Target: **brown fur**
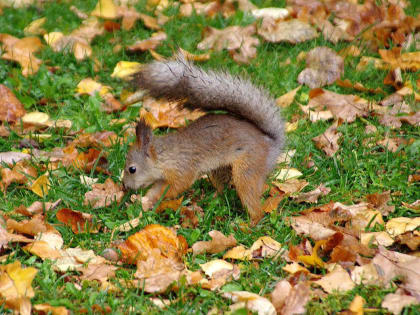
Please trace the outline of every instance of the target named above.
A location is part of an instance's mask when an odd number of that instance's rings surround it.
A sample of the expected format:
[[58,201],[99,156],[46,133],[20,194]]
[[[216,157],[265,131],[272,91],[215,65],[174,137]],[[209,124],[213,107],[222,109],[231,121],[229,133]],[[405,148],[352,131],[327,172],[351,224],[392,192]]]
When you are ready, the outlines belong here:
[[[150,208],[158,200],[165,189],[169,186],[166,197],[173,198],[190,187],[199,177],[206,173],[210,174],[210,179],[220,193],[226,183],[231,177],[242,203],[247,207],[253,225],[264,216],[260,200],[266,178],[273,168],[283,144],[283,123],[277,112],[276,104],[265,92],[255,87],[245,80],[234,78],[229,75],[203,71],[187,63],[179,57],[177,61],[152,63],[140,72],[140,86],[146,88],[155,96],[163,95],[169,98],[188,98],[188,102],[194,101],[196,107],[231,111],[236,115],[207,115],[198,119],[187,127],[163,136],[154,136],[144,121],[140,121],[137,130],[137,140],[128,152],[124,177],[124,186],[135,189],[153,184],[146,195],[144,205]],[[136,172],[131,174],[129,168],[135,166]],[[207,101],[200,101],[200,92],[203,96]],[[220,82],[229,82],[220,86]]]

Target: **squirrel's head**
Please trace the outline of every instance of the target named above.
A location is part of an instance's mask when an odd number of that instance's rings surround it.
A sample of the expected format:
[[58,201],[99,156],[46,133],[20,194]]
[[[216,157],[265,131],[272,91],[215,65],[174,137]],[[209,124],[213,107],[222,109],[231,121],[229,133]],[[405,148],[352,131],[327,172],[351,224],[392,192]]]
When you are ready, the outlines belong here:
[[161,178],[161,171],[156,165],[156,153],[152,144],[153,134],[151,129],[142,118],[136,128],[136,140],[128,151],[124,170],[123,183],[126,188],[135,189],[144,188],[152,184]]

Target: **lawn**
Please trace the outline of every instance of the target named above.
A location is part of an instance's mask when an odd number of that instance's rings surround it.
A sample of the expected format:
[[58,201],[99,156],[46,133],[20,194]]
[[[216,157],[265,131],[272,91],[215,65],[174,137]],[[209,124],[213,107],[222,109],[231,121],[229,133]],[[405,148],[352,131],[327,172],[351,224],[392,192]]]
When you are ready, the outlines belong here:
[[[28,307],[43,304],[65,308],[73,313],[152,314],[156,313],[187,314],[225,314],[233,303],[225,294],[229,292],[248,291],[270,300],[280,314],[300,313],[304,306],[307,314],[364,313],[389,314],[382,304],[386,295],[393,293],[416,298],[417,302],[403,308],[402,314],[419,314],[420,283],[409,289],[405,279],[416,276],[396,272],[387,282],[354,283],[349,290],[330,290],[313,282],[327,275],[336,264],[351,276],[354,269],[369,263],[381,251],[402,253],[413,258],[413,271],[419,268],[419,229],[420,169],[420,124],[418,116],[420,108],[420,47],[419,28],[420,1],[409,1],[391,5],[387,17],[393,19],[395,26],[378,30],[376,39],[369,38],[370,31],[381,21],[373,18],[371,24],[361,24],[361,29],[346,40],[331,41],[317,24],[293,2],[287,2],[295,11],[286,20],[299,16],[317,30],[316,38],[300,40],[291,32],[292,40],[270,42],[255,33],[250,37],[259,39],[255,54],[245,52],[245,62],[237,63],[233,57],[244,48],[199,50],[197,46],[204,38],[209,27],[220,29],[253,24],[263,29],[265,23],[238,5],[216,7],[212,10],[181,15],[181,1],[129,1],[136,11],[159,19],[151,22],[143,16],[136,19],[131,29],[126,29],[120,16],[106,17],[104,7],[94,22],[87,22],[98,8],[97,0],[35,1],[18,8],[9,5],[12,1],[0,1],[0,81],[17,99],[22,106],[21,113],[14,118],[1,112],[0,141],[0,152],[23,152],[33,157],[24,161],[24,175],[20,180],[8,177],[6,170],[15,170],[15,163],[2,163],[2,194],[0,201],[0,267],[19,261],[24,270],[37,270],[26,292],[17,293],[18,302],[0,291],[0,313],[10,314],[20,307],[21,314],[28,314]],[[158,211],[142,211],[141,202],[130,199],[132,194],[144,195],[145,190],[127,192],[117,200],[98,207],[85,200],[92,187],[81,177],[86,176],[102,184],[109,178],[119,186],[128,148],[134,137],[133,127],[146,102],[122,74],[112,75],[116,66],[122,61],[148,63],[157,58],[170,58],[180,48],[199,56],[194,63],[206,69],[221,69],[247,78],[266,89],[276,98],[300,86],[295,96],[281,111],[288,128],[285,152],[292,156],[289,162],[280,164],[267,181],[266,197],[275,203],[256,227],[248,227],[249,218],[232,186],[218,194],[205,175],[183,194],[182,204],[166,204]],[[289,254],[276,255],[252,254],[252,259],[237,260],[224,257],[227,247],[215,253],[193,253],[190,248],[180,259],[184,267],[191,271],[199,271],[202,264],[221,258],[240,269],[240,276],[229,275],[222,284],[213,290],[180,277],[176,286],[150,293],[141,282],[134,282],[137,267],[119,256],[110,264],[115,267],[110,276],[88,278],[81,268],[88,268],[90,260],[80,261],[77,268],[58,270],[55,259],[29,250],[35,236],[54,229],[63,241],[62,249],[77,248],[92,250],[96,258],[120,253],[119,244],[152,223],[177,230],[176,234],[185,238],[189,248],[198,241],[210,241],[209,231],[217,230],[249,249],[259,237],[271,237]],[[394,241],[385,248],[372,238],[368,243],[369,255],[358,254],[348,260],[342,255],[334,262],[330,251],[323,246],[319,253],[322,264],[304,261],[298,257],[318,253],[312,249],[321,239],[316,234],[299,231],[291,218],[307,216],[314,213],[310,220],[336,232],[361,242],[361,233],[387,232]],[[335,79],[329,85],[320,83],[321,91],[298,82],[299,74],[307,67],[304,54],[318,47],[327,47],[337,54],[351,46],[359,49],[360,54],[342,54],[343,68],[338,75],[340,79],[362,84],[364,88],[346,87]],[[367,105],[362,114],[349,118],[349,107],[341,115],[329,107],[312,109],[318,114],[320,110],[333,112],[329,119],[311,119],[301,108],[329,91],[337,94],[331,95],[330,104],[340,103],[342,95],[355,95],[354,103]],[[337,210],[336,206],[326,210],[320,206],[336,203],[349,206],[367,203],[368,217],[358,227],[354,217],[327,223],[315,220],[317,215]],[[282,303],[275,303],[272,292],[283,278],[294,288],[300,283],[305,283],[308,294],[296,297],[297,303],[287,311]],[[25,66],[5,54],[19,53],[3,33],[20,39],[32,36],[40,40],[24,45],[23,54],[35,49]],[[334,123],[337,127],[332,133],[339,134],[335,152],[330,154],[313,139],[328,130]],[[73,228],[56,214],[64,208],[91,215]],[[301,173],[297,181],[305,184],[303,190],[279,188],[276,184],[296,185],[296,179],[280,177],[280,169],[296,169]],[[138,41],[148,39],[159,30],[167,35],[151,49],[129,48]],[[411,220],[414,227],[393,234],[386,222],[401,217]],[[60,204],[50,209],[44,204],[38,214],[39,226],[34,215],[16,209],[28,207],[37,201],[55,203],[58,199]],[[397,103],[386,106],[379,103],[391,95],[398,96],[406,111],[401,113],[383,112]],[[332,22],[336,16],[347,22],[351,13],[335,12],[331,5],[321,19]],[[257,8],[286,7],[286,1],[252,0]],[[264,313],[261,307],[243,306],[233,310],[231,314]],[[9,110],[10,96],[3,87],[0,91],[0,111]],[[74,36],[60,46],[53,43],[52,31]],[[44,174],[49,182],[40,192],[34,192],[33,180]],[[364,67],[357,66],[366,56],[385,61],[386,66],[378,69],[372,61]],[[328,189],[312,201],[300,196],[321,186]],[[357,295],[364,299],[363,310],[348,310]],[[89,77],[102,86],[95,89],[79,85]],[[49,115],[23,121],[19,118],[34,111]],[[293,274],[283,267],[297,262],[304,270]],[[119,226],[139,217],[138,225],[125,231]],[[71,121],[71,127],[60,128],[46,121]],[[153,132],[161,134],[177,131],[163,124]],[[45,17],[43,25],[28,31],[28,24]],[[163,112],[161,119],[171,122],[176,112]],[[5,231],[31,239],[27,241],[15,241]],[[7,272],[0,268],[0,288],[6,283]],[[414,58],[404,64],[403,53],[413,53]],[[151,298],[169,303],[163,308],[157,306]],[[398,52],[387,60],[382,50]],[[87,25],[91,28],[75,34],[75,30]],[[193,218],[188,222],[184,209],[189,210]],[[190,118],[181,116],[176,122],[185,123]],[[76,45],[87,55],[77,56]],[[355,249],[337,243],[349,253]],[[404,15],[412,18],[411,22],[401,22]],[[401,81],[388,74],[401,73]],[[11,227],[9,220],[16,221],[16,228]],[[331,243],[335,239],[330,236],[324,238]],[[319,70],[327,65],[316,64]]]

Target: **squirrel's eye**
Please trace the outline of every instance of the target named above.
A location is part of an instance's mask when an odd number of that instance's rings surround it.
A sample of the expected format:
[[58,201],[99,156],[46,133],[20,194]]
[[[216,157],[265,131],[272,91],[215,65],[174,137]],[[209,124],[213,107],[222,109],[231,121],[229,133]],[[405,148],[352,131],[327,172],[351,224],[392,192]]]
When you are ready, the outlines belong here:
[[129,173],[134,174],[136,171],[136,167],[132,166],[130,167],[129,167],[128,171],[129,169]]

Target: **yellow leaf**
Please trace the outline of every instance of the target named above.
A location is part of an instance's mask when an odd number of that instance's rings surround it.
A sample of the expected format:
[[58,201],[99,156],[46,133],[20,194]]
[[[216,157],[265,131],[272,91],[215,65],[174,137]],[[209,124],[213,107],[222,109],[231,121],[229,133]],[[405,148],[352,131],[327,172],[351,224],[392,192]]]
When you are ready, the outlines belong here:
[[85,94],[94,95],[96,91],[97,92],[102,96],[110,92],[110,87],[102,85],[102,84],[97,82],[90,78],[86,78],[81,81],[78,83],[76,91],[80,94]]
[[28,124],[30,124],[40,126],[45,126],[45,125],[49,119],[50,118],[48,114],[40,112],[32,112],[25,114],[22,118],[22,122]]
[[21,264],[19,260],[4,266],[0,266],[0,296],[6,299],[6,300],[24,297],[28,297],[30,298],[34,297],[34,292],[31,284],[38,270],[32,267],[25,268],[21,268]]
[[283,168],[285,169],[281,169],[279,173],[275,178],[276,180],[285,181],[292,178],[296,178],[302,176],[303,174],[298,170],[294,168]]
[[413,218],[401,217],[397,217],[399,218],[394,218],[388,221],[385,226],[387,231],[390,235],[394,237],[403,233],[415,230],[416,228],[420,226],[420,217]]
[[288,92],[281,96],[276,99],[276,103],[279,107],[283,107],[283,108],[288,106],[292,103],[295,98],[296,94],[299,90],[301,87],[302,86],[298,86],[298,87]]
[[354,315],[362,315],[364,314],[363,305],[367,302],[361,296],[357,295],[350,304],[349,309]]
[[135,62],[123,61],[119,61],[115,67],[113,72],[111,75],[111,77],[123,79],[127,79],[135,73],[139,71],[141,67],[141,63]]
[[106,19],[116,19],[118,16],[117,12],[117,8],[112,0],[99,0],[95,8],[91,13],[91,15]]
[[287,133],[291,132],[296,130],[298,126],[298,121],[297,121],[293,123],[286,122],[286,124],[285,128]]
[[297,257],[298,261],[302,262],[306,265],[322,267],[324,267],[324,263],[318,256],[317,252],[320,246],[326,244],[327,240],[320,240],[318,241],[317,241],[314,247],[311,255],[301,255]]
[[32,192],[33,192],[39,196],[42,197],[46,196],[48,193],[49,188],[50,184],[48,177],[48,173],[45,173],[36,179],[33,183],[31,187]]
[[24,29],[24,33],[26,36],[31,35],[42,35],[46,33],[45,29],[42,28],[46,21],[46,17],[42,17],[44,18],[37,19],[33,21],[27,26]]

